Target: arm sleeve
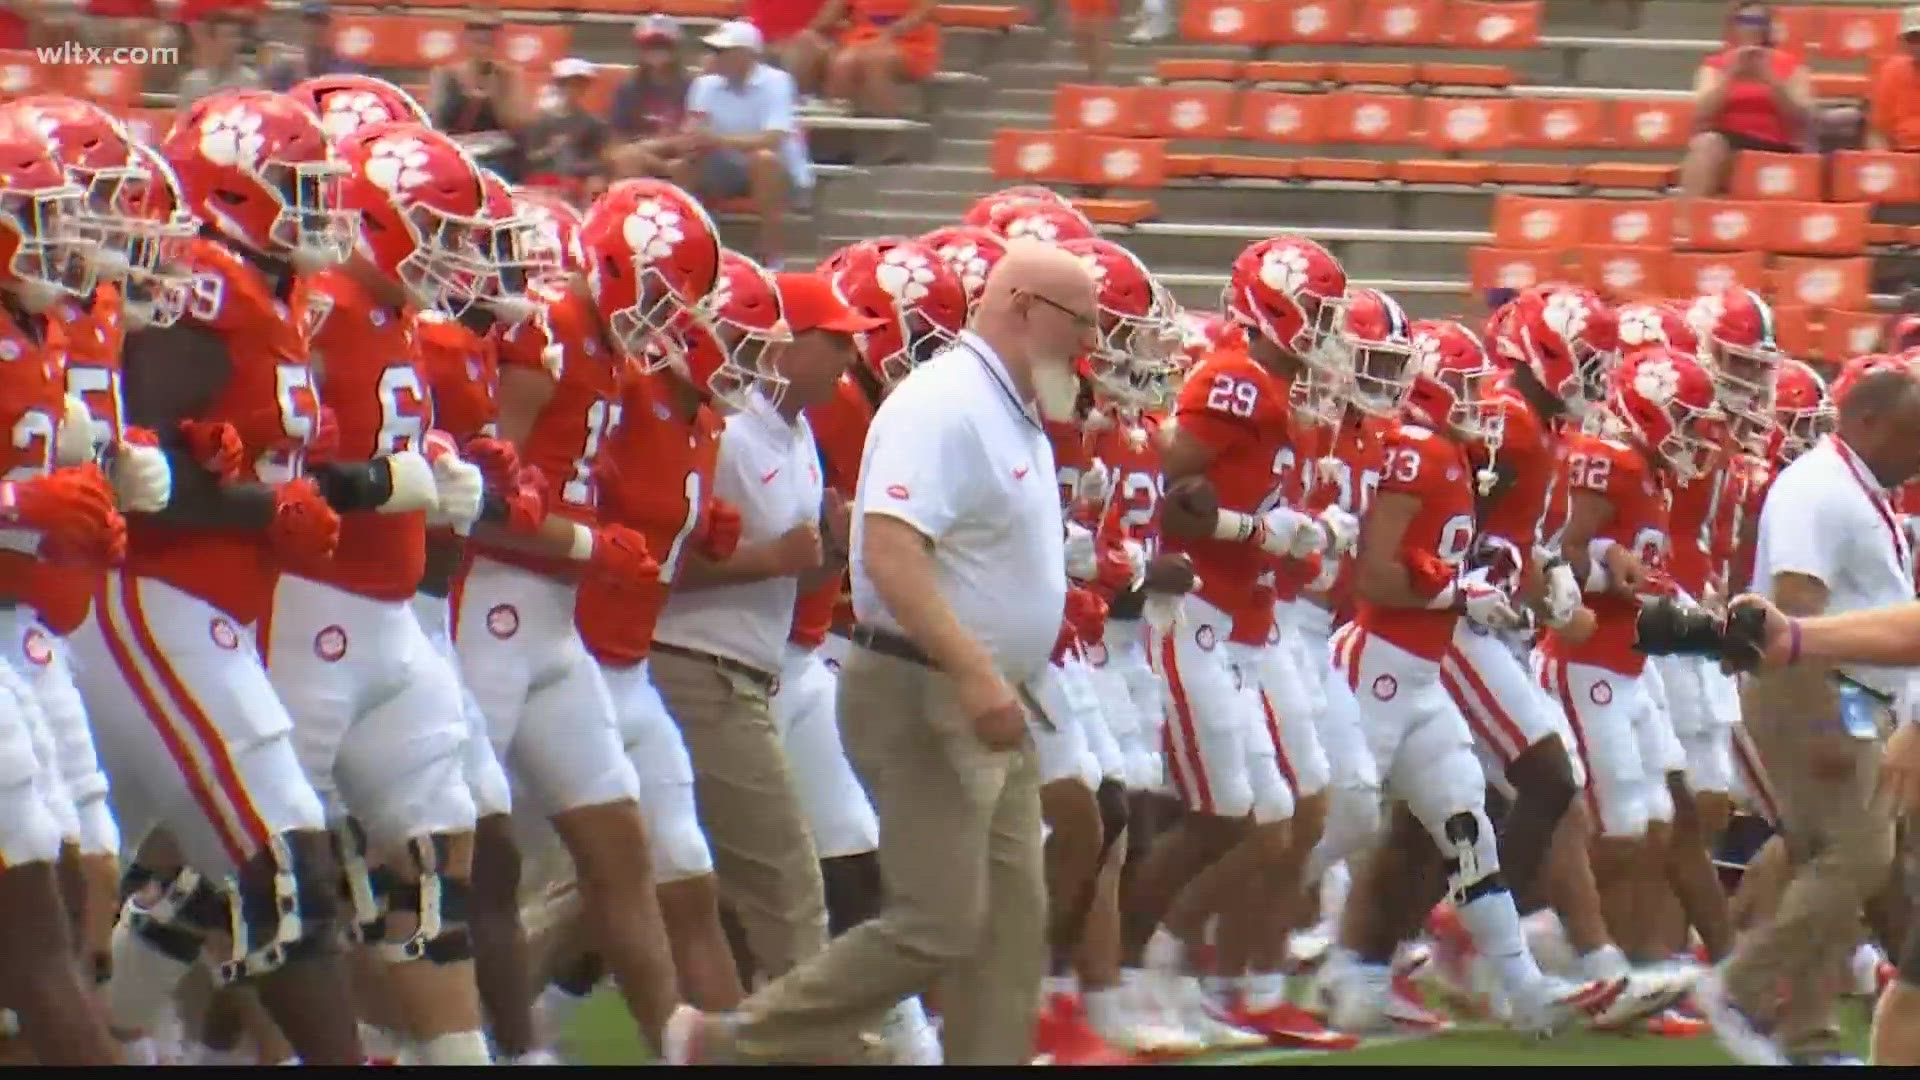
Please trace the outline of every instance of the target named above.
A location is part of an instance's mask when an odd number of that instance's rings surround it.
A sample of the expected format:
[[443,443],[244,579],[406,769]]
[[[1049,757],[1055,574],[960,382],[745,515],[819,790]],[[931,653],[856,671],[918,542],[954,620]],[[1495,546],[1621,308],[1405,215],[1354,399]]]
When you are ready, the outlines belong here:
[[[1810,474],[1804,472],[1792,477],[1783,474],[1768,491],[1760,512],[1758,546],[1767,552],[1766,574],[1795,573],[1816,579],[1831,590],[1851,553],[1847,537],[1868,525],[1854,521],[1855,515],[1821,497],[1821,492],[1800,481]],[[1753,583],[1759,588],[1770,590],[1771,581]],[[1884,530],[1885,525],[1876,521],[1870,526]]]
[[881,406],[869,430],[857,495],[858,511],[863,514],[883,514],[901,519],[935,542],[947,535],[964,514],[973,495],[974,473],[983,467],[986,455],[965,419],[926,391],[933,386],[927,381],[904,384]]
[[685,104],[686,111],[689,117],[697,117],[704,121],[708,114],[710,98],[715,81],[710,75],[702,75],[694,80],[689,86]]
[[776,70],[767,90],[767,114],[764,120],[763,131],[793,132],[796,128],[796,86],[791,74]]

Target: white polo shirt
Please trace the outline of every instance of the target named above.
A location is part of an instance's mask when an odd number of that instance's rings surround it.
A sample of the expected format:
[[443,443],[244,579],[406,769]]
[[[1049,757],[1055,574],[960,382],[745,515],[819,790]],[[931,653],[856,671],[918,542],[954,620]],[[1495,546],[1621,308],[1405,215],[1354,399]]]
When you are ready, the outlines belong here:
[[[1887,504],[1886,492],[1858,458],[1834,437],[1826,437],[1791,464],[1773,481],[1761,512],[1755,558],[1754,587],[1771,595],[1774,574],[1799,573],[1820,580],[1828,589],[1827,615],[1910,602],[1914,594],[1912,544],[1899,518]],[[1867,687],[1892,695],[1904,689],[1908,674],[1904,670],[1852,665],[1841,670]]]
[[930,539],[938,586],[960,623],[987,645],[1004,677],[1019,684],[1044,669],[1061,626],[1065,599],[1064,528],[1051,448],[1033,404],[1019,402],[1001,361],[981,338],[969,331],[899,382],[879,407],[868,432],[861,464],[851,542],[851,574],[855,615],[858,622],[897,633],[901,630],[874,590],[862,556],[864,516],[876,513],[902,519]]
[[[817,447],[804,414],[791,423],[756,393],[746,409],[727,417],[718,450],[713,494],[736,507],[742,516],[742,546],[775,540],[802,523],[817,523],[824,491]],[[673,589],[656,625],[655,640],[729,659],[771,675],[780,672],[798,591],[798,578],[792,576],[696,589]]]
[[781,157],[796,188],[811,189],[815,182],[803,132],[796,115],[798,92],[793,78],[788,72],[761,62],[738,88],[717,73],[709,72],[697,76],[689,86],[685,106],[690,115],[703,118],[708,129],[718,136],[733,137],[775,131],[788,133],[781,145]]

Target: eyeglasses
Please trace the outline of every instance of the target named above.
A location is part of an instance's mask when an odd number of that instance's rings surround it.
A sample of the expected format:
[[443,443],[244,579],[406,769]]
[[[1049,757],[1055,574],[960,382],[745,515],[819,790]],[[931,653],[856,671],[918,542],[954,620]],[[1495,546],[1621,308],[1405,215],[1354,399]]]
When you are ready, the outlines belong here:
[[1019,294],[1040,302],[1066,315],[1083,331],[1092,331],[1098,329],[1098,320],[1096,316],[1077,311],[1046,296],[1035,292],[1024,292]]

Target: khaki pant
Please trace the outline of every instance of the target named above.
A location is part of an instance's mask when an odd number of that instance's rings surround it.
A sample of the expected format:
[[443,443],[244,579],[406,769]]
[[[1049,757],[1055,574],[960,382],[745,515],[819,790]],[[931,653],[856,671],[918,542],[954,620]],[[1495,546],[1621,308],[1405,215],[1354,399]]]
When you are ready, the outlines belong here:
[[[1775,1036],[1788,1053],[1819,1048],[1830,1040],[1832,1005],[1847,958],[1859,942],[1862,910],[1889,882],[1893,868],[1894,830],[1888,807],[1873,797],[1880,754],[1877,740],[1856,738],[1837,730],[1837,698],[1833,687],[1811,672],[1787,672],[1755,678],[1742,690],[1743,717],[1777,797],[1793,875],[1772,921],[1743,939],[1726,966],[1726,983],[1733,1001],[1756,1018],[1777,1017]],[[1785,1009],[1777,1006],[1784,991]]]
[[1038,772],[1032,748],[992,753],[977,743],[948,678],[915,664],[855,648],[841,674],[837,713],[850,760],[873,798],[879,821],[885,902],[881,914],[832,941],[826,951],[751,997],[721,1054],[776,1061],[821,1061],[877,1025],[886,1009],[937,984],[944,1012],[943,1043],[947,1065],[1025,1065],[1030,1059],[1032,1030],[1046,958],[1046,901]]
[[768,692],[748,678],[704,660],[654,652],[649,660],[651,678],[679,727],[694,768],[697,812],[711,849],[721,898],[736,913],[759,971],[772,979],[823,949],[828,935],[824,888],[815,850],[770,709]]

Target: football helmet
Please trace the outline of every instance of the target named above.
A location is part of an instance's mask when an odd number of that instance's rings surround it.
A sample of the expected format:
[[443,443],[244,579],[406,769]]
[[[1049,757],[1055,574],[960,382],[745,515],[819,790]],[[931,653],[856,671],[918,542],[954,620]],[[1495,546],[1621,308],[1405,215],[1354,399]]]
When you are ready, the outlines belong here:
[[772,363],[778,347],[792,341],[773,276],[758,263],[730,249],[722,252],[720,274],[715,286],[684,333],[686,341],[685,357],[672,359],[669,368],[732,410],[745,408],[753,391],[777,405],[787,385]]
[[120,194],[121,188],[145,179],[145,166],[134,150],[138,143],[117,118],[91,102],[56,94],[41,94],[19,99],[0,107],[0,112],[39,132],[49,144],[71,183],[83,189],[82,203],[73,220],[75,236],[87,242],[86,253],[97,260],[97,271],[104,280],[118,281],[125,275],[132,241]]
[[1879,353],[1857,356],[1845,362],[1829,387],[1829,398],[1836,410],[1843,405],[1848,396],[1863,377],[1878,371],[1905,367],[1911,370],[1913,366],[1912,362],[1903,357]]
[[1320,245],[1304,238],[1284,235],[1250,244],[1234,261],[1222,306],[1228,316],[1309,365],[1339,365],[1337,357],[1328,354],[1342,324],[1347,278],[1339,262]]
[[144,144],[136,143],[133,148],[143,170],[142,178],[118,187],[116,214],[128,224],[126,267],[121,282],[123,317],[130,328],[171,325],[184,310],[191,284],[191,273],[184,269],[186,247],[198,232],[199,223],[185,208],[185,198],[178,178],[159,152]]
[[490,230],[478,167],[449,137],[414,122],[397,122],[363,126],[337,141],[336,149],[349,172],[341,187],[342,205],[361,214],[358,250],[374,267],[404,285],[417,306],[456,313],[465,309],[485,280],[498,278],[485,256]]
[[1730,413],[1769,418],[1774,372],[1784,357],[1775,340],[1775,321],[1770,305],[1754,291],[1739,286],[1697,297],[1688,310],[1688,320],[1699,339],[1699,353],[1713,375],[1724,409]]
[[1514,366],[1527,372],[1576,419],[1582,419],[1595,407],[1609,400],[1609,376],[1619,359],[1618,317],[1614,308],[1588,289],[1571,286],[1557,286],[1520,294],[1501,334],[1504,349],[1518,358]]
[[969,310],[978,302],[983,292],[987,276],[1005,253],[1006,243],[1001,237],[983,228],[963,225],[937,229],[919,238],[919,242],[935,251],[958,276],[966,292]]
[[579,246],[580,212],[564,199],[546,188],[514,187],[510,189],[516,213],[528,223],[527,246],[522,253],[527,260],[530,283],[545,278],[586,272],[586,263]]
[[1061,246],[1078,257],[1094,279],[1100,319],[1097,342],[1087,356],[1086,373],[1100,391],[1121,406],[1147,409],[1164,402],[1177,369],[1174,359],[1181,345],[1174,319],[1175,303],[1137,256],[1109,240],[1096,238],[1066,242]]
[[1647,451],[1657,456],[1683,483],[1703,475],[1723,446],[1727,432],[1722,411],[1718,407],[1714,380],[1698,357],[1667,346],[1654,346],[1642,349],[1616,365],[1609,379],[1606,411]]
[[1500,370],[1490,359],[1480,339],[1463,323],[1443,320],[1420,320],[1413,322],[1410,335],[1412,354],[1410,367],[1414,374],[1436,379],[1452,391],[1455,403],[1447,419],[1451,426],[1489,446],[1497,446],[1503,433],[1503,413],[1492,395]]
[[337,141],[364,127],[387,123],[404,122],[431,126],[431,119],[415,99],[399,86],[378,77],[362,74],[327,74],[303,80],[288,89],[287,93],[308,107],[318,118],[328,138]]
[[85,193],[69,180],[46,137],[12,117],[0,117],[0,289],[10,292],[27,312],[42,312],[64,297],[84,297],[93,289],[95,270],[75,229]]
[[1690,324],[1685,310],[1673,304],[1661,301],[1634,301],[1620,306],[1617,310],[1619,349],[1622,355],[1629,355],[1639,348],[1656,345],[1663,345],[1688,353],[1698,352],[1698,338]]
[[1055,243],[1078,239],[1090,239],[1097,235],[1095,228],[1079,211],[1066,204],[1028,199],[1017,199],[997,203],[984,228],[1007,241],[1026,239]]
[[701,204],[685,190],[663,180],[643,178],[617,181],[596,200],[582,219],[578,239],[587,267],[589,289],[616,344],[630,357],[645,357],[648,340],[658,334],[669,353],[679,347],[673,335],[660,335],[679,318],[694,311],[712,291],[719,276],[721,248],[716,227]]
[[1890,316],[1882,330],[1881,337],[1885,348],[1892,352],[1904,352],[1920,345],[1920,315],[1903,313]]
[[1048,188],[1037,185],[1017,185],[981,197],[972,204],[962,219],[962,225],[980,228],[989,228],[997,209],[1004,204],[1018,202],[1037,202],[1053,204],[1066,209],[1072,209],[1072,204],[1067,198]]
[[862,358],[884,387],[896,381],[956,338],[965,325],[967,310],[965,287],[939,254],[915,240],[897,239],[858,242],[831,256],[821,269],[848,305],[870,317],[886,319],[885,325],[855,339]]
[[288,260],[298,271],[309,272],[344,261],[355,249],[358,222],[356,213],[341,206],[339,188],[345,172],[313,113],[288,95],[258,90],[217,91],[193,103],[175,122],[160,148],[182,184],[189,210],[204,224],[233,243],[256,254]]
[[1221,312],[1200,311],[1181,309],[1175,316],[1176,326],[1181,335],[1181,351],[1177,361],[1185,368],[1189,368],[1209,352],[1225,349],[1244,349],[1246,345],[1245,329]]
[[1836,419],[1834,407],[1829,400],[1825,383],[1811,365],[1789,357],[1780,366],[1776,374],[1774,405],[1775,430],[1777,434],[1776,454],[1783,460],[1791,460],[1812,447],[1820,437],[1833,429]]
[[[1372,416],[1390,416],[1396,413],[1415,374],[1412,364],[1411,322],[1397,301],[1376,289],[1362,288],[1348,292],[1338,339],[1348,358],[1349,367],[1346,385],[1349,403]],[[1450,409],[1434,419],[1442,419],[1450,414]]]
[[495,171],[482,167],[478,169],[484,201],[485,234],[481,241],[480,268],[484,271],[470,290],[472,300],[483,304],[499,319],[509,324],[524,322],[533,315],[534,302],[527,296],[535,256],[533,252],[542,242],[537,224],[522,213],[508,184]]

